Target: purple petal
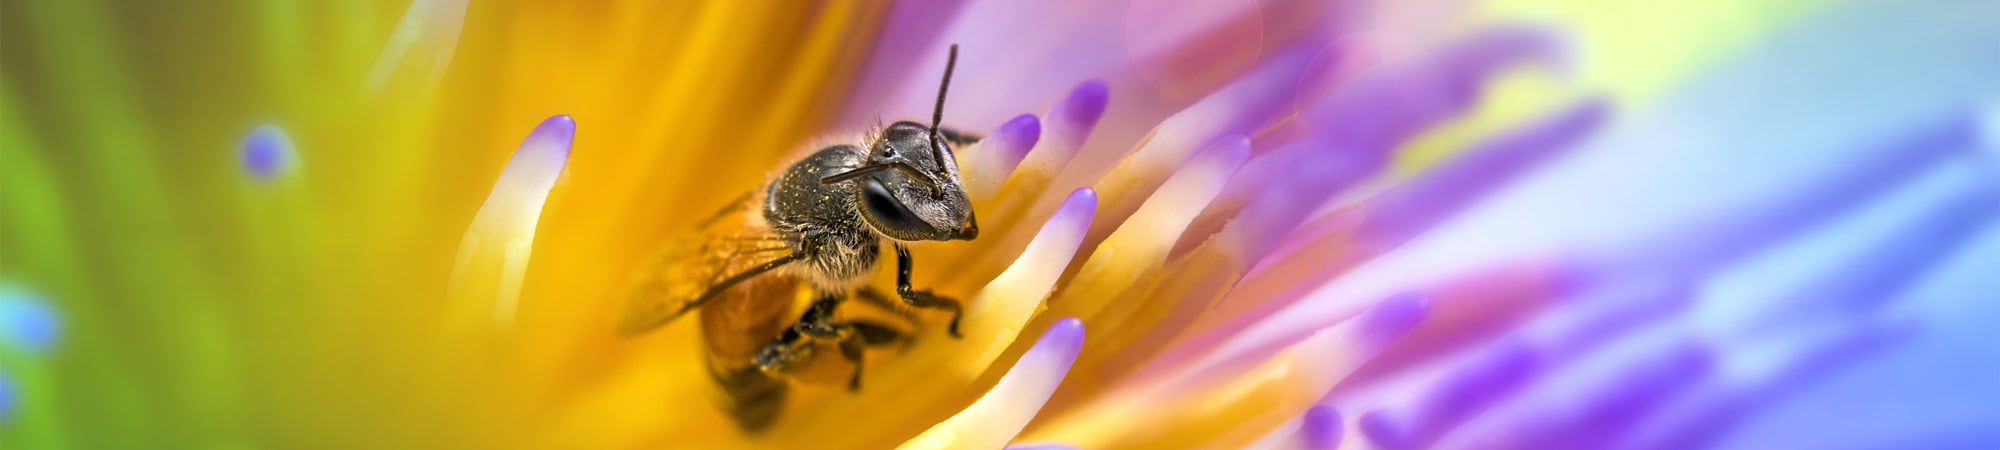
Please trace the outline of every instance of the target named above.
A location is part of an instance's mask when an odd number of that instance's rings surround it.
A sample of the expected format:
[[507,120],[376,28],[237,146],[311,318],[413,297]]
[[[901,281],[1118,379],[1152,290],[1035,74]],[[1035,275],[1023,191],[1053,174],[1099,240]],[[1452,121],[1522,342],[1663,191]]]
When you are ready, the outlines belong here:
[[[1312,100],[1301,114],[1304,138],[1254,159],[1206,216],[1234,216],[1220,235],[1242,261],[1256,261],[1272,251],[1283,236],[1333,196],[1379,172],[1387,165],[1391,151],[1423,130],[1464,113],[1472,103],[1473,88],[1514,62],[1556,59],[1548,55],[1562,53],[1563,41],[1552,33],[1530,28],[1503,28],[1459,41],[1439,57],[1388,70],[1371,72]],[[1193,229],[1176,250],[1176,255],[1207,239],[1213,229]],[[1445,92],[1444,98],[1417,100],[1411,95]],[[1301,94],[1313,94],[1312,88],[1303,88]]]
[[1642,279],[1625,281],[1594,288],[1582,293],[1567,310],[1559,311],[1537,338],[1540,343],[1538,349],[1550,364],[1582,356],[1608,342],[1639,329],[1646,322],[1673,318],[1671,314],[1687,306],[1694,298],[1692,283],[1677,279]]
[[[1419,232],[1428,229],[1538,163],[1566,149],[1594,129],[1606,116],[1606,105],[1592,100],[1525,128],[1500,136],[1407,182],[1391,188],[1351,210],[1313,220],[1288,234],[1283,245],[1252,267],[1236,290],[1240,292],[1282,293],[1259,299],[1259,304],[1211,330],[1207,335],[1233,339],[1245,328],[1285,309],[1328,278],[1402,244]],[[1302,284],[1290,281],[1298,278],[1264,279],[1262,274],[1278,265],[1301,269],[1311,267],[1318,272]],[[1311,250],[1335,241],[1341,247],[1354,247],[1345,241],[1358,241],[1359,246],[1335,255],[1324,255]],[[1201,352],[1220,339],[1198,339],[1186,351]],[[1318,328],[1316,323],[1307,323],[1305,330]]]
[[1100,217],[1119,219],[1126,217],[1156,188],[1173,169],[1184,164],[1197,152],[1225,136],[1251,133],[1282,111],[1300,73],[1304,70],[1310,53],[1294,49],[1275,55],[1259,67],[1230,85],[1165,119],[1154,128],[1154,134],[1124,158],[1113,172],[1109,173],[1096,184],[1105,202]]
[[1536,370],[1535,355],[1524,347],[1516,345],[1503,345],[1465,367],[1457,369],[1427,392],[1414,404],[1404,409],[1371,411],[1360,418],[1359,425],[1370,440],[1385,449],[1425,448],[1463,421],[1524,386]]
[[1316,148],[1307,143],[1295,143],[1255,157],[1242,168],[1221,197],[1202,215],[1228,221],[1219,232],[1208,229],[1191,229],[1177,247],[1176,254],[1189,250],[1215,233],[1244,264],[1261,259],[1278,246],[1284,236],[1334,195],[1372,176],[1387,164],[1387,153],[1358,149]]
[[1763,316],[1763,323],[1773,326],[1795,323],[1802,318],[1823,315],[1845,316],[1864,313],[1895,297],[1894,293],[1944,262],[1968,240],[1976,236],[2000,209],[2000,197],[1996,197],[1996,184],[1990,179],[1981,179],[1928,200],[1924,209],[1886,233],[1880,233],[1858,256],[1847,258],[1796,292],[1778,297],[1793,301]]
[[[943,33],[966,2],[962,0],[940,0],[917,2],[894,2],[875,41],[875,46],[870,52],[851,92],[850,99],[840,117],[858,124],[884,113],[884,101],[909,89],[912,84],[928,85],[933,89],[937,80],[932,79],[942,67],[945,46],[950,43],[936,38]],[[931,56],[934,52],[937,64],[919,64],[911,62],[911,55]],[[915,83],[919,78],[929,80],[924,83]]]
[[1613,438],[1634,424],[1637,419],[1690,388],[1707,376],[1712,364],[1709,351],[1683,343],[1649,356],[1604,378],[1609,383],[1593,387],[1581,387],[1569,393],[1583,402],[1561,410],[1525,414],[1509,418],[1512,423],[1500,425],[1495,429],[1503,435],[1501,448],[1541,448],[1574,449],[1603,448]]
[[1508,133],[1466,151],[1462,157],[1445,162],[1367,202],[1365,222],[1357,232],[1360,239],[1378,249],[1397,245],[1448,217],[1534,166],[1571,147],[1598,127],[1608,115],[1609,107],[1601,99],[1585,102],[1537,123]]
[[1691,221],[1661,227],[1659,233],[1637,239],[1627,246],[1607,252],[1607,259],[1617,264],[1638,265],[1688,272],[1691,276],[1705,273],[1776,243],[1801,229],[1824,222],[1827,218],[1861,205],[1889,190],[1884,188],[1912,177],[1976,139],[1976,127],[1969,118],[1960,116],[1910,129],[1903,134],[1881,142],[1867,143],[1863,156],[1828,173],[1815,177],[1778,198],[1756,202],[1722,213],[1702,216]]
[[1879,350],[1908,336],[1911,330],[1899,323],[1871,322],[1798,343],[1793,350],[1782,356],[1781,367],[1764,375],[1745,380],[1714,378],[1706,389],[1695,389],[1688,395],[1683,408],[1646,418],[1650,426],[1624,436],[1622,448],[1653,449],[1705,448],[1740,421],[1809,385],[1811,381],[1836,373],[1837,369],[1877,355]]
[[1338,411],[1331,406],[1322,404],[1311,408],[1301,417],[1299,435],[1302,448],[1310,450],[1331,450],[1339,448],[1344,430],[1341,416]]
[[1502,27],[1454,41],[1452,46],[1428,57],[1388,69],[1372,71],[1333,89],[1310,103],[1301,113],[1303,126],[1316,147],[1350,149],[1368,152],[1386,151],[1425,128],[1463,114],[1474,103],[1480,86],[1501,71],[1522,62],[1540,62],[1544,65],[1564,65],[1567,42],[1557,34],[1544,29],[1521,27]]
[[1428,298],[1415,294],[1404,294],[1390,297],[1352,320],[1359,321],[1361,332],[1356,336],[1366,342],[1357,344],[1368,347],[1385,347],[1414,327],[1428,315],[1430,307]]

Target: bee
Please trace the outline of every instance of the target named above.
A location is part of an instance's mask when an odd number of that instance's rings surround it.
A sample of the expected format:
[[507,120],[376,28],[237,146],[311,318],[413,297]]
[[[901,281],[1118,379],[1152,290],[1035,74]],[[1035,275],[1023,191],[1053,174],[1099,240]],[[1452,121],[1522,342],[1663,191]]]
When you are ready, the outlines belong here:
[[[952,45],[930,126],[903,120],[872,131],[858,143],[827,146],[794,163],[771,180],[698,224],[696,232],[671,241],[659,259],[639,276],[617,326],[619,335],[633,336],[655,329],[699,308],[706,366],[726,397],[723,407],[748,433],[766,429],[777,417],[788,391],[786,376],[807,367],[817,348],[835,348],[853,367],[847,385],[850,390],[860,389],[863,349],[898,342],[908,337],[896,327],[867,319],[836,319],[834,310],[852,296],[902,313],[911,307],[950,312],[949,333],[956,339],[963,306],[956,300],[911,286],[913,260],[905,244],[922,241],[972,240],[980,233],[954,157],[953,145],[970,145],[978,138],[939,127],[957,51]],[[884,240],[895,249],[897,301],[864,286],[877,267]],[[815,297],[801,314],[792,315],[800,285],[808,287]]]

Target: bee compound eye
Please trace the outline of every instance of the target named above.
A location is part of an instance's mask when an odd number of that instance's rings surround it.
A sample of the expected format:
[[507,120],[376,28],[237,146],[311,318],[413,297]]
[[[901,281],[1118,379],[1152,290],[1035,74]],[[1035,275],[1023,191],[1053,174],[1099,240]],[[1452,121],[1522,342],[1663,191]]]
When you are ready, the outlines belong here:
[[863,206],[879,227],[884,228],[883,232],[892,236],[907,237],[923,236],[935,233],[935,229],[908,209],[904,203],[896,198],[880,180],[870,178],[863,182]]

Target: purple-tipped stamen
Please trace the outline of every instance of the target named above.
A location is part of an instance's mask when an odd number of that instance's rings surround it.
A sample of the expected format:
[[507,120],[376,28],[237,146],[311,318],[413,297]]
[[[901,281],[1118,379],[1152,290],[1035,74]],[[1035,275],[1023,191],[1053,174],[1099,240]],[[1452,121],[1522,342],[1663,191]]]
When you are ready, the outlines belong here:
[[976,197],[989,195],[1000,187],[1040,139],[1042,130],[1041,121],[1033,114],[1023,114],[1004,123],[979,142],[976,154],[960,156],[978,161],[981,172],[975,174],[979,179],[967,181],[978,184]]
[[1071,91],[1060,104],[1050,110],[1047,115],[1050,125],[1051,136],[1062,139],[1062,144],[1072,148],[1081,146],[1100,119],[1108,106],[1109,96],[1109,88],[1102,80],[1091,80],[1080,84]]
[[1401,409],[1371,411],[1360,418],[1359,425],[1370,440],[1385,449],[1410,449],[1427,447],[1449,430],[1524,386],[1537,371],[1536,355],[1523,346],[1503,344],[1497,349],[1489,350],[1465,367],[1453,370],[1446,378],[1436,383],[1413,404]]

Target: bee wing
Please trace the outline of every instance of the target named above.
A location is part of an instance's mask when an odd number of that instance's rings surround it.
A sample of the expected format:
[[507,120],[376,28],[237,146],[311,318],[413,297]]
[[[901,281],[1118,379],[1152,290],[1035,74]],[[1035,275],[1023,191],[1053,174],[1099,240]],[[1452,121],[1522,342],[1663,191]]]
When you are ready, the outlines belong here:
[[699,226],[697,232],[672,240],[642,273],[626,295],[626,305],[617,325],[618,334],[625,337],[640,334],[669,323],[743,281],[801,259],[792,252],[787,240],[763,224],[761,218],[752,216],[756,199],[745,196]]

